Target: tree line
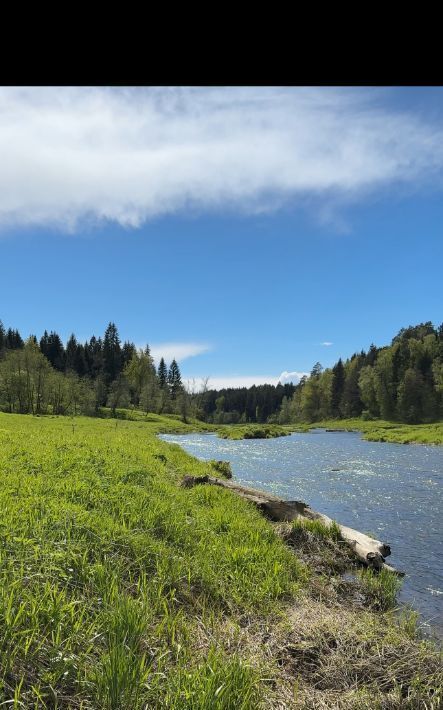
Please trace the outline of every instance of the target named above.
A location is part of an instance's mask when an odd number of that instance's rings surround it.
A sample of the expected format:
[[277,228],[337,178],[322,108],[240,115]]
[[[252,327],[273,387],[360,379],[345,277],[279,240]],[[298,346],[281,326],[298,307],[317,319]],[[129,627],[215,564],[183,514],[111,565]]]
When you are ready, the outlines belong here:
[[205,421],[218,424],[243,423],[265,423],[273,420],[278,415],[284,399],[291,399],[296,389],[292,383],[283,385],[279,383],[277,386],[267,384],[245,388],[227,388],[219,390],[208,390],[201,399],[200,408],[200,417]]
[[429,322],[401,329],[389,346],[377,347],[372,344],[367,352],[363,350],[344,361],[340,359],[332,367],[324,369],[319,362],[315,364],[309,376],[302,378],[299,384],[264,385],[240,388],[208,389],[206,380],[201,388],[183,386],[179,365],[174,359],[168,367],[163,358],[156,369],[148,346],[141,350],[128,340],[122,344],[115,323],[109,323],[104,336],[80,343],[72,333],[65,346],[57,333],[45,331],[39,342],[33,334],[25,342],[17,329],[6,330],[0,320],[0,409],[11,412],[41,414],[99,414],[102,407],[108,406],[115,416],[117,408],[134,407],[145,412],[179,413],[185,421],[189,415],[216,424],[315,421],[331,418],[361,417],[368,419],[379,418],[409,423],[431,422],[443,418],[443,324],[438,327]]
[[323,369],[320,363],[315,364],[309,376],[302,379],[289,399],[283,400],[278,419],[282,423],[301,421],[313,422],[331,418],[362,417],[367,420],[379,418],[407,423],[425,423],[443,419],[443,324],[436,328],[430,321],[399,330],[389,346],[378,348],[372,344],[367,352],[356,353],[344,362],[340,359],[332,368]]
[[116,325],[110,322],[102,339],[94,336],[83,344],[72,333],[65,347],[58,333],[45,331],[39,342],[33,334],[25,342],[18,331],[11,328],[6,330],[0,320],[0,408],[8,412],[42,414],[99,414],[101,407],[108,406],[115,415],[117,409],[131,406],[147,411],[170,413],[180,412],[185,418],[188,410],[188,396],[182,383],[180,370],[175,358],[168,367],[162,357],[157,370],[151,356],[149,346],[138,350],[135,344],[127,341],[122,346]]
[[362,417],[366,419],[379,418],[409,423],[432,422],[443,418],[443,324],[435,328],[431,321],[399,330],[389,346],[376,347],[373,343],[368,350],[355,353],[344,362],[341,358],[330,368],[324,369],[318,361],[313,367],[310,376],[303,377],[298,385],[268,385],[207,391],[201,405],[201,417],[206,421],[216,423],[233,423],[264,422],[285,424],[300,422],[313,422],[331,418]]

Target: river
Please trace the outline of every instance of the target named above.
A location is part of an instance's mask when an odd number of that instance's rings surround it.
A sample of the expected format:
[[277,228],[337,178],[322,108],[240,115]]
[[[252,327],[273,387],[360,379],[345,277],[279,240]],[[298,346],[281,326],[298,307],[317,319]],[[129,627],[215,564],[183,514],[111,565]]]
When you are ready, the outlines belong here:
[[392,555],[387,561],[407,572],[398,600],[412,605],[421,612],[424,630],[431,630],[443,638],[443,516],[442,495],[443,473],[443,446],[407,445],[363,441],[359,432],[329,432],[316,428],[307,433],[294,433],[286,437],[264,440],[223,440],[213,434],[161,435],[163,440],[181,445],[187,452],[201,459],[221,459],[230,461],[235,481],[266,490],[286,499],[303,500],[313,508],[328,515],[341,523],[370,534],[391,545]]

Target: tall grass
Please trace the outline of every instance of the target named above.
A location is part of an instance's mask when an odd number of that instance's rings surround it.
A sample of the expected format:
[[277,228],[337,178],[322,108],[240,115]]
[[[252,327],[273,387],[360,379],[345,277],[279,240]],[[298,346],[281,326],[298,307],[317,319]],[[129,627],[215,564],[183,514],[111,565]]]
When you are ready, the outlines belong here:
[[136,708],[145,706],[230,708],[253,696],[254,672],[237,655],[211,654],[194,644],[195,626],[209,608],[215,616],[270,612],[277,600],[292,597],[303,579],[302,567],[251,505],[218,488],[202,487],[187,491],[177,485],[185,473],[207,474],[211,467],[188,456],[178,447],[165,444],[152,435],[160,429],[182,429],[180,422],[157,418],[151,423],[76,418],[74,427],[67,419],[0,415],[0,702],[15,703],[17,707],[52,707]]
[[[165,444],[154,435],[160,431],[188,431],[192,429],[172,418],[153,415],[133,420],[44,418],[0,414],[0,707],[102,710],[253,710],[263,707],[307,707],[305,699],[318,692],[318,672],[335,659],[331,650],[348,628],[340,619],[328,622],[323,608],[319,616],[324,626],[321,637],[313,629],[313,638],[318,648],[318,666],[300,675],[301,664],[288,670],[280,660],[280,649],[291,646],[308,634],[318,602],[309,597],[308,571],[254,507],[221,487],[199,486],[184,490],[179,484],[185,474],[198,476],[213,472],[212,464],[191,458],[178,446]],[[437,661],[414,640],[411,622],[394,634],[388,620],[372,645],[393,660],[382,677],[400,678],[405,685],[415,682],[426,702],[438,695]],[[358,682],[348,670],[345,677],[362,693],[371,687],[374,663],[364,666],[367,642],[357,630],[352,638],[352,658],[359,658]],[[397,669],[398,658],[407,641],[414,663],[414,674]],[[325,529],[314,521],[308,532],[319,540],[336,535],[334,528]],[[330,707],[335,694],[327,695],[308,707]],[[300,679],[300,703],[291,690],[296,677]],[[379,579],[366,584],[377,599]],[[294,620],[297,612],[303,612],[301,625]],[[302,648],[300,663],[309,656]],[[398,649],[389,656],[390,645]],[[379,624],[371,614],[370,623]]]

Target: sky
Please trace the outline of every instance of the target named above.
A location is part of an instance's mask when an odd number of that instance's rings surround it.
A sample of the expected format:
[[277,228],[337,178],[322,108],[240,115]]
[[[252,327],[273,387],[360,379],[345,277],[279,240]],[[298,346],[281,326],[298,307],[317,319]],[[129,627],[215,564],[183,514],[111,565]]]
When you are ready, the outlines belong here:
[[371,345],[387,345],[400,328],[430,320],[435,324],[443,322],[443,87],[182,87],[176,88],[0,87],[0,318],[6,327],[18,328],[23,337],[55,329],[65,341],[73,331],[81,341],[102,334],[110,320],[117,324],[121,339],[149,346],[156,360],[177,358],[184,378],[197,386],[208,376],[210,388],[296,381],[319,361],[325,368]]

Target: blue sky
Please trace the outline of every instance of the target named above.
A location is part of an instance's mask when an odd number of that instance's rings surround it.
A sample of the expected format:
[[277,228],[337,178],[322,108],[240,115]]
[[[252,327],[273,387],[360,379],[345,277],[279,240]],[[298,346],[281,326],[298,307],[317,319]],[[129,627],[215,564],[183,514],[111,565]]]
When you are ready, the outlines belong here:
[[156,357],[178,358],[184,376],[216,386],[259,383],[294,379],[320,361],[325,367],[373,343],[386,345],[401,327],[427,320],[442,322],[443,89],[311,89],[60,89],[0,90],[0,252],[1,256],[0,317],[6,326],[18,327],[23,336],[54,328],[65,340],[72,331],[82,340],[103,333],[108,321],[116,321],[121,337],[142,346],[148,341]]

